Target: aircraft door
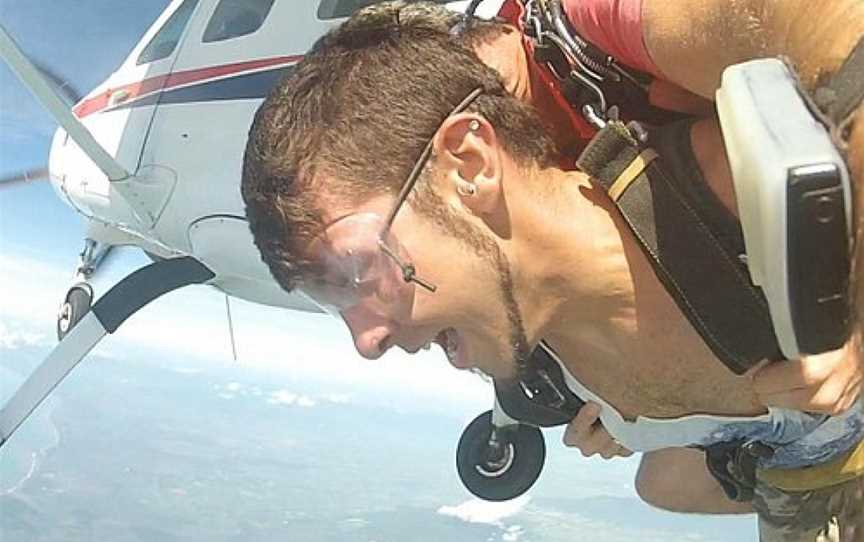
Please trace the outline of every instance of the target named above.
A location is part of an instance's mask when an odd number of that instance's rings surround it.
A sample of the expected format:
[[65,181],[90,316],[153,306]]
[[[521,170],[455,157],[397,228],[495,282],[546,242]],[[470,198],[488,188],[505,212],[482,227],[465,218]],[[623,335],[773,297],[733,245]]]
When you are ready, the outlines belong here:
[[220,215],[242,218],[245,214],[239,184],[246,138],[254,113],[271,88],[287,73],[331,23],[317,20],[316,11],[319,0],[212,0],[202,3],[189,29],[174,66],[170,86],[165,88],[158,105],[142,158],[142,167],[167,166],[176,171],[178,183],[157,227],[160,237],[167,242],[188,248],[188,226],[204,216]]
[[174,172],[166,168],[141,170],[141,157],[162,91],[170,82],[173,67],[190,23],[203,0],[172,0],[117,71],[72,109],[106,151],[133,176],[127,183],[123,198],[119,196],[105,175],[69,140],[61,144],[64,163],[77,165],[66,169],[71,173],[63,178],[64,190],[74,195],[77,202],[105,220],[125,224],[134,229],[150,231],[158,221],[174,189],[176,178]]
[[[91,131],[99,142],[127,171],[134,173],[138,172],[141,156],[161,92],[168,82],[182,42],[200,0],[174,0],[153,25],[120,68],[92,94],[74,108],[76,114]],[[90,188],[97,191],[101,189],[99,183],[94,183]]]

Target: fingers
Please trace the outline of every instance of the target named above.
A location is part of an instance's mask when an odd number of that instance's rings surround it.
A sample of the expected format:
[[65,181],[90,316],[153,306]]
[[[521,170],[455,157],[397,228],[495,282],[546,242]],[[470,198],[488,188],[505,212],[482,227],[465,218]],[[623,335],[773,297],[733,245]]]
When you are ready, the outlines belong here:
[[[597,453],[604,459],[610,459],[614,457],[628,457],[634,454],[633,452],[625,448],[607,434],[608,441],[605,447]],[[600,430],[606,432],[603,428]]]
[[589,402],[580,409],[576,416],[568,425],[565,431],[564,438],[564,443],[569,446],[574,446],[579,447],[582,442],[589,438],[593,432],[592,426],[599,418],[601,408],[597,403]]
[[826,379],[831,371],[831,367],[836,360],[829,358],[817,360],[825,355],[808,357],[801,360],[784,360],[768,364],[757,371],[753,375],[754,390],[759,394],[767,395],[799,389],[803,389],[817,385]]
[[601,407],[595,403],[588,402],[566,428],[563,441],[565,445],[578,448],[584,457],[590,457],[598,454],[606,460],[616,456],[626,457],[632,455],[632,452],[622,447],[618,442],[613,439],[598,421]]
[[787,408],[805,411],[825,413],[835,415],[843,412],[852,406],[861,393],[864,365],[858,363],[856,356],[859,350],[848,345],[840,349],[822,354],[804,357],[800,360],[783,361],[772,363],[755,371],[752,375],[754,390],[760,401],[767,406]]
[[583,456],[588,457],[599,454],[601,455],[606,448],[613,444],[618,444],[613,442],[603,428],[593,430],[579,441],[575,446],[580,450]]
[[858,395],[858,390],[836,385],[826,384],[821,387],[814,389],[807,388],[787,391],[773,394],[759,395],[760,402],[768,406],[836,415],[846,411],[854,405]]

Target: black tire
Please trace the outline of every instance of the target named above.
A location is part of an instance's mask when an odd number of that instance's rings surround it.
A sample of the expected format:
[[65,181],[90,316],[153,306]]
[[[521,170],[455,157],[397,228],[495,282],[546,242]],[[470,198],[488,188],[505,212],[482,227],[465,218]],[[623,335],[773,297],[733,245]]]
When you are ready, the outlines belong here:
[[56,328],[58,340],[62,340],[90,309],[92,304],[92,291],[87,285],[75,285],[67,293],[66,297],[58,315]]
[[489,442],[493,428],[491,411],[487,411],[476,418],[466,427],[459,441],[456,458],[457,470],[463,483],[471,493],[482,499],[490,501],[503,501],[515,498],[527,491],[538,478],[544,465],[546,449],[542,433],[539,428],[522,424],[499,433],[499,437],[505,447],[503,465],[491,466],[488,460],[489,450]]

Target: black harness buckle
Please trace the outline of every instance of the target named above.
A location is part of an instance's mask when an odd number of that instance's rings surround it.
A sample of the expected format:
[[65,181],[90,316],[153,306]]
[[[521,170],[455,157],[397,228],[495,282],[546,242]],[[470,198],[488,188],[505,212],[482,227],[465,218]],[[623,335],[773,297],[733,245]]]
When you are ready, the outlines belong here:
[[516,420],[540,427],[550,427],[567,424],[577,415],[584,402],[567,387],[562,370],[551,354],[549,346],[542,341],[531,354],[530,370],[517,381],[494,381],[495,391],[500,406],[507,415]]

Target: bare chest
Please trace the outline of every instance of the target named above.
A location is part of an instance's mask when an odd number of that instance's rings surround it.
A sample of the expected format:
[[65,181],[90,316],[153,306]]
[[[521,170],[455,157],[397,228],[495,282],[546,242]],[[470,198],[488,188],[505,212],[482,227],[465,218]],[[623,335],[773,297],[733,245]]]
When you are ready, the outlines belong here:
[[636,321],[614,324],[605,341],[585,339],[583,330],[550,342],[574,377],[613,406],[626,418],[632,419],[639,415],[657,418],[670,418],[697,413],[736,415],[754,415],[765,411],[755,400],[750,377],[735,375],[716,358],[689,323],[673,306],[658,307],[655,303],[654,310],[636,316]]

